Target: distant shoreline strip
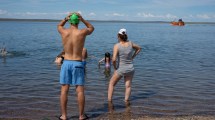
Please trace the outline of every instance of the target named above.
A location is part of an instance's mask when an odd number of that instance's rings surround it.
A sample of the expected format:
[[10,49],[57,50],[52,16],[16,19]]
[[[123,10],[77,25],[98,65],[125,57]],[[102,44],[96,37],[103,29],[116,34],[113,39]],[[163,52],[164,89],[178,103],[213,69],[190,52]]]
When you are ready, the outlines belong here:
[[[58,22],[61,20],[47,19],[23,19],[7,18],[0,18],[0,21],[13,21],[28,22]],[[90,20],[88,21],[95,22],[115,22],[120,23],[118,22],[131,23],[166,23],[171,24],[169,23],[173,21],[122,21],[118,20],[120,21],[116,20]],[[185,24],[215,24],[215,22],[185,22]]]

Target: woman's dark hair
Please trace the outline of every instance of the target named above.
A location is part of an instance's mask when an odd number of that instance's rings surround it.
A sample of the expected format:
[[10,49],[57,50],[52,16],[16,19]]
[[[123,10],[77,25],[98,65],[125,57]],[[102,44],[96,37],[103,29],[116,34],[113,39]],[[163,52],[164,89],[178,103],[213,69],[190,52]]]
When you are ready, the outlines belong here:
[[126,35],[124,31],[123,34],[118,34],[118,38],[119,36],[121,40],[122,38],[123,41],[127,41],[128,37],[127,38],[127,33]]
[[111,53],[107,52],[105,54],[105,63],[106,61],[106,57],[108,57],[110,62],[110,54]]

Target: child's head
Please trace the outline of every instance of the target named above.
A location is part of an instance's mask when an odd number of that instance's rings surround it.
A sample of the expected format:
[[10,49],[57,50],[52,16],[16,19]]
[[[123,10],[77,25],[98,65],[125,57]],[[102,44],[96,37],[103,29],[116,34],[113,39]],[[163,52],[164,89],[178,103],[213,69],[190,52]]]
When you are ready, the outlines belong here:
[[106,58],[109,58],[108,62],[109,60],[110,62],[110,54],[111,53],[107,52],[105,54],[105,61],[106,63]]
[[106,52],[105,55],[105,57],[110,57],[110,53],[108,52]]

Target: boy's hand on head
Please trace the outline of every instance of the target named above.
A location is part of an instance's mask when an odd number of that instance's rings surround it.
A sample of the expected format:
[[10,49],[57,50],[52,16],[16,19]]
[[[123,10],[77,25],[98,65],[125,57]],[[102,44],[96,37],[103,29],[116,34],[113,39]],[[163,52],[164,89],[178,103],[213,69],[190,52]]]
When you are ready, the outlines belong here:
[[84,20],[83,19],[80,13],[76,12],[76,13],[78,16],[80,21]]
[[72,13],[68,13],[70,14],[66,16],[66,19],[69,20],[71,15],[72,15]]

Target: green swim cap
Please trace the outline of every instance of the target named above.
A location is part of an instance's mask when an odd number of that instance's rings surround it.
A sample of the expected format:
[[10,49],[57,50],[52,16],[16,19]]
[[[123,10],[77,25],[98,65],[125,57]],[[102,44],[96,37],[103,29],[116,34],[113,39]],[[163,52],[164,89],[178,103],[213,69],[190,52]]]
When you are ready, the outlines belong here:
[[73,13],[70,17],[70,19],[68,21],[72,24],[78,24],[79,22],[79,16],[77,14]]

